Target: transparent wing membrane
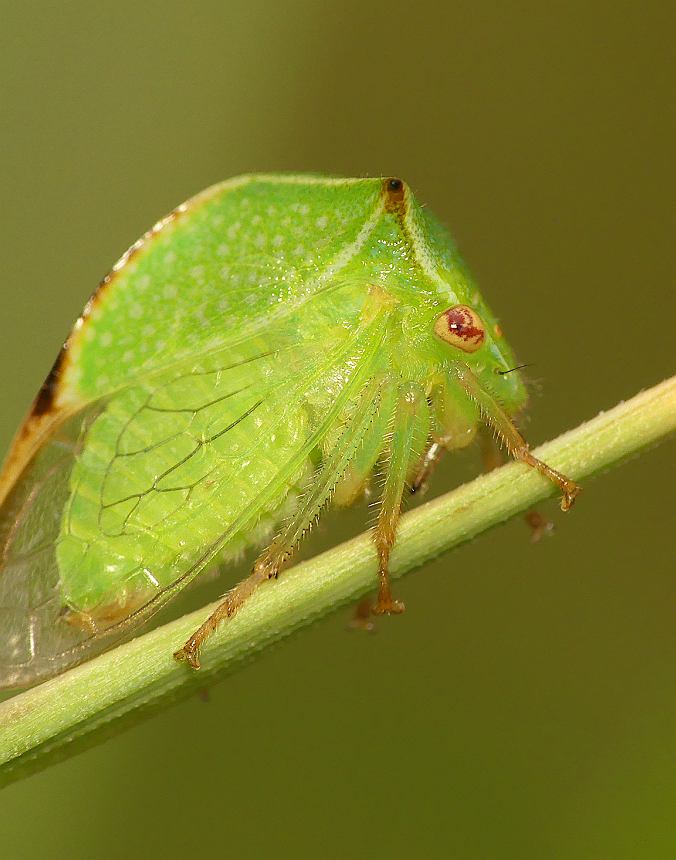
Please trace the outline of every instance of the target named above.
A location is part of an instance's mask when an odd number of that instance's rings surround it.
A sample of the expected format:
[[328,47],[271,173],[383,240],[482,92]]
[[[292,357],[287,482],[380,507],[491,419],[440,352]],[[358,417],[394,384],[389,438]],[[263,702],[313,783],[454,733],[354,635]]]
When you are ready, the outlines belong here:
[[60,663],[52,670],[52,662],[59,653],[76,647],[82,639],[82,632],[63,623],[62,616],[64,607],[56,558],[62,513],[69,495],[69,478],[87,426],[97,416],[93,409],[91,414],[71,419],[54,434],[28,468],[24,476],[4,502],[0,524],[0,539],[2,547],[0,562],[0,681],[4,687],[28,683],[36,676],[59,670]]

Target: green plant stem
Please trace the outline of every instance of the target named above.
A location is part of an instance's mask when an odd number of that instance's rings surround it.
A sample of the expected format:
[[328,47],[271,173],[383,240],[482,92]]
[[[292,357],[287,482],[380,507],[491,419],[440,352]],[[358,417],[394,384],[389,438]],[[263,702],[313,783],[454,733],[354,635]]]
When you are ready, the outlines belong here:
[[[369,535],[364,534],[289,570],[277,581],[260,588],[243,609],[216,632],[202,651],[203,668],[198,674],[173,660],[172,654],[215,607],[216,603],[184,616],[0,704],[0,764],[4,769],[29,758],[38,758],[62,744],[128,712],[157,701],[178,688],[203,686],[206,679],[299,627],[374,588],[376,581],[375,553]],[[553,486],[532,469],[513,462],[479,478],[403,516],[391,562],[393,576],[399,576],[553,494]],[[583,480],[664,437],[676,428],[676,376],[540,447],[534,454],[576,480]]]

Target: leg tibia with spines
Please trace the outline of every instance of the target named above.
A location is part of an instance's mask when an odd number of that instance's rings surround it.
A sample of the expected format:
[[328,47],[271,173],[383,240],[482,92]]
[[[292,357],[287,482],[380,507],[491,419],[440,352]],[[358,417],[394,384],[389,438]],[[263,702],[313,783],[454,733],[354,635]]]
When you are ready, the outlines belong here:
[[364,495],[364,490],[383,451],[387,434],[390,430],[396,398],[396,387],[387,383],[382,390],[379,402],[370,427],[344,473],[339,479],[332,498],[332,503],[338,507],[347,507]]
[[399,386],[389,449],[389,457],[374,537],[378,558],[378,598],[373,610],[374,614],[401,613],[405,608],[403,603],[392,598],[389,575],[389,564],[390,554],[395,541],[396,530],[400,515],[403,495],[412,464],[418,461],[424,448],[429,432],[429,410],[423,388],[413,383],[404,383]]
[[234,615],[237,611],[253,593],[261,583],[275,575],[262,566],[255,565],[251,574],[230,591],[216,609],[174,655],[177,660],[186,662],[194,669],[200,669],[199,651],[202,644],[217,628],[222,621]]
[[510,419],[492,395],[483,389],[471,369],[463,364],[456,364],[451,372],[454,379],[460,382],[467,393],[477,404],[485,421],[495,432],[513,458],[533,467],[557,486],[562,491],[561,508],[565,511],[569,510],[582,488],[573,481],[533,456],[530,452],[526,442]]

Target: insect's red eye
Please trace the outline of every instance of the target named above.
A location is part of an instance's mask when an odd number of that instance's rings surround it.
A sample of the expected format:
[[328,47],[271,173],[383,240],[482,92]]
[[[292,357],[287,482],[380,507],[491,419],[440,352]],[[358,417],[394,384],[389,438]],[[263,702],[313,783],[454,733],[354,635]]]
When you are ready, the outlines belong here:
[[436,334],[447,343],[465,352],[471,353],[477,350],[483,345],[485,338],[485,329],[482,321],[471,307],[458,305],[448,309],[437,318],[434,328]]

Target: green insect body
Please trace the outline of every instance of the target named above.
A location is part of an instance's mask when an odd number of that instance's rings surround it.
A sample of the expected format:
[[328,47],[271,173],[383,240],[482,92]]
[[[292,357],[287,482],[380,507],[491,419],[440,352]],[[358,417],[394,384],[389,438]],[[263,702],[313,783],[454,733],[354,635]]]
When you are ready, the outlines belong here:
[[47,677],[109,646],[148,617],[215,560],[232,557],[248,546],[269,543],[251,573],[177,655],[197,667],[201,642],[222,619],[234,613],[260,583],[276,574],[330,499],[345,505],[357,498],[374,470],[383,470],[382,500],[374,535],[380,570],[377,612],[398,612],[404,607],[390,595],[387,567],[406,484],[420,482],[440,450],[467,446],[481,422],[489,424],[516,457],[530,463],[562,487],[567,508],[578,491],[574,484],[533,459],[509,418],[525,405],[526,394],[510,349],[445,231],[400,180],[261,175],[237,178],[207,190],[173,212],[127,252],[89,301],[14,443],[0,480],[0,685],[23,685]]

